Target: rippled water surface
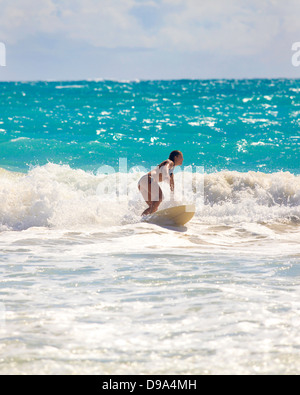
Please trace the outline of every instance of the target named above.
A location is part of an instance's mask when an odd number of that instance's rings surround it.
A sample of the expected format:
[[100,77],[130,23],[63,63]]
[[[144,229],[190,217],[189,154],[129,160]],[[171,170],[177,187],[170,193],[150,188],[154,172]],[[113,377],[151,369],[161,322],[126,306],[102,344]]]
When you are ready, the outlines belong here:
[[[18,83],[0,83],[0,374],[283,374],[300,374],[300,254],[299,97],[300,89],[298,80],[247,80],[241,81],[159,81],[125,82],[101,81]],[[195,202],[198,209],[192,221],[182,228],[163,227],[143,222],[140,216],[145,207],[137,189],[138,180],[145,172],[165,159],[174,148],[184,152],[184,167],[175,173],[175,204]],[[111,173],[102,172],[104,164],[110,166]],[[166,197],[169,185],[161,185]],[[165,199],[161,207],[168,207],[171,203]]]

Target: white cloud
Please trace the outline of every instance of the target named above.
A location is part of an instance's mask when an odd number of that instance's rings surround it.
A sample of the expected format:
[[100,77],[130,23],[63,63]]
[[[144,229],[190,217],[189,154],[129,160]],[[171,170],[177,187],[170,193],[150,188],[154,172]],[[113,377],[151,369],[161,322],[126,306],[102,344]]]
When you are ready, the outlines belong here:
[[179,14],[168,16],[164,30],[163,36],[169,41],[169,45],[176,46],[190,50],[206,50],[226,52],[230,51],[234,54],[252,54],[258,52],[267,47],[278,33],[280,24],[280,16],[269,7],[269,1],[265,0],[253,0],[249,1],[231,0],[226,1],[220,0],[211,1],[193,0],[186,0],[181,2],[186,4],[185,9]]
[[28,36],[38,34],[42,32],[52,33],[56,26],[56,6],[52,0],[44,0],[40,1],[36,0],[28,0],[24,1],[18,0],[13,1],[3,0],[0,3],[1,14],[0,12],[0,34],[1,40],[9,44],[13,44]]
[[138,47],[164,49],[179,51],[207,51],[227,53],[234,55],[254,55],[268,49],[278,37],[295,35],[295,40],[299,39],[296,35],[299,30],[300,5],[298,0],[209,0],[52,0],[0,0],[0,41],[10,44],[16,43],[24,38],[42,34],[58,34],[66,38],[80,41],[96,47],[116,48],[122,47],[131,48]]

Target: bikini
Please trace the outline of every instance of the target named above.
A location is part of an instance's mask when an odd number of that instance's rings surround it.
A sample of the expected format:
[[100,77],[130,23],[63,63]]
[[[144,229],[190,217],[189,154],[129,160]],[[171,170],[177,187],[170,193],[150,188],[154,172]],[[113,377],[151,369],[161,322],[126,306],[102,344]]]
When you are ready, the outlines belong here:
[[[157,167],[150,173],[144,175],[139,181],[138,185],[141,193],[146,201],[148,201],[149,197],[148,193],[149,187],[150,184],[151,186],[151,200],[155,201],[159,200],[159,196],[161,192],[161,190],[159,186],[159,175],[162,174],[162,181],[165,181],[169,178],[174,174],[174,168],[168,170],[168,174],[165,170],[164,174],[159,167]],[[155,177],[154,179],[153,175],[151,173],[153,173]]]
[[[149,173],[147,174],[146,175],[141,178],[143,178],[147,176],[148,176],[148,179],[151,185],[152,182],[156,182],[150,174]],[[171,177],[174,173],[174,169],[169,169],[169,176]]]

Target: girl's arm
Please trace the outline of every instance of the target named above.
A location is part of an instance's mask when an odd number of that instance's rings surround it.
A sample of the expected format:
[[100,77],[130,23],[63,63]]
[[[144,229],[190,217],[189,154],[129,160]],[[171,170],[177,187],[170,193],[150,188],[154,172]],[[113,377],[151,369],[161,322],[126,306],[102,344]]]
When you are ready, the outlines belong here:
[[171,201],[175,202],[174,201],[174,192],[175,188],[174,179],[174,175],[173,172],[170,176],[170,183],[171,197]]
[[174,174],[171,174],[170,177],[170,189],[173,193],[174,191],[175,186],[174,183]]

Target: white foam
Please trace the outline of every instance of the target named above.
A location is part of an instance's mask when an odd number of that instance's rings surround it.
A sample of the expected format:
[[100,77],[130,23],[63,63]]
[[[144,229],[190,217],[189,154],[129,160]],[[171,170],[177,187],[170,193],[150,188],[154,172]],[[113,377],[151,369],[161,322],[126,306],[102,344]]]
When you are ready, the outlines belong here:
[[[34,168],[25,174],[0,171],[0,229],[22,230],[32,227],[54,227],[59,228],[96,225],[108,227],[133,222],[138,222],[145,205],[137,188],[138,179],[144,174],[139,171],[127,174],[117,173],[108,175],[88,173],[82,170],[75,170],[67,166],[61,166],[50,163],[44,166]],[[204,192],[201,186],[203,175],[187,172],[175,174],[176,203],[196,201],[198,204],[197,221],[211,223],[265,222],[284,221],[300,221],[300,177],[287,172],[268,174],[257,172],[240,173],[226,171],[204,175]],[[165,198],[161,208],[175,204],[168,200],[169,188],[167,184],[161,184]],[[191,187],[186,189],[186,184]],[[203,207],[203,197],[205,202]]]
[[79,85],[73,84],[75,85],[59,85],[54,88],[59,89],[79,89],[86,88],[89,86],[87,85]]

